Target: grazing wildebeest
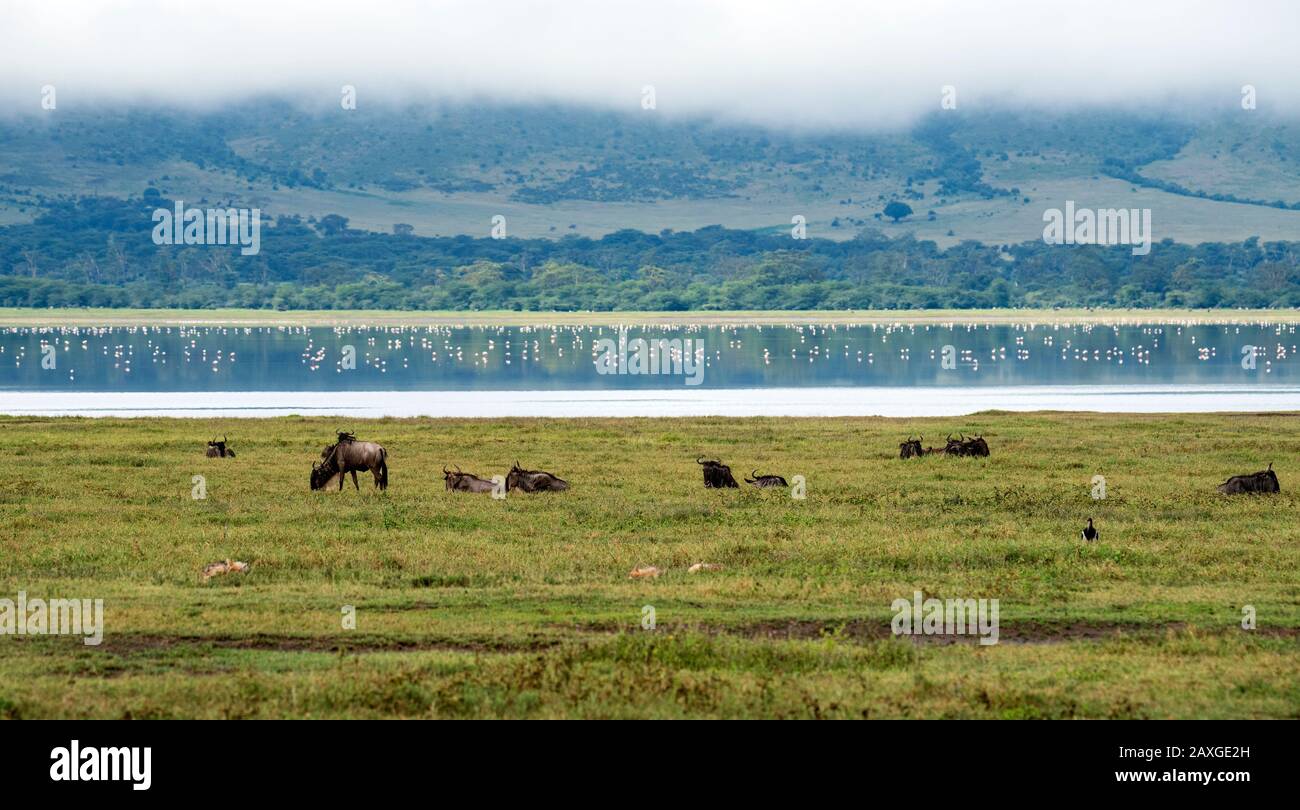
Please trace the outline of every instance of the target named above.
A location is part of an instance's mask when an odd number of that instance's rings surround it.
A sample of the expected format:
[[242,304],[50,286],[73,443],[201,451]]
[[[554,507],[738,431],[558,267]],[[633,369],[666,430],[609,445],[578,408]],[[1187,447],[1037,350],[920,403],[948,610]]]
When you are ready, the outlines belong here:
[[236,455],[233,449],[227,447],[227,437],[223,435],[222,439],[219,441],[214,438],[207,443],[207,447],[205,453],[206,457],[210,458],[225,457],[234,458]]
[[734,478],[729,466],[722,464],[720,460],[709,460],[697,458],[697,463],[702,466],[705,488],[738,488],[738,484]]
[[753,479],[747,477],[743,480],[756,487],[761,488],[789,487],[788,482],[782,477],[778,475],[758,475],[756,470],[752,471]]
[[507,491],[518,488],[524,492],[563,491],[569,488],[568,482],[550,473],[542,471],[524,470],[516,460],[506,479],[506,485]]
[[1233,476],[1217,487],[1218,492],[1225,494],[1260,493],[1280,493],[1280,484],[1270,462],[1266,470],[1246,475]]
[[489,493],[493,491],[495,484],[490,480],[484,479],[473,474],[462,472],[457,464],[455,472],[448,471],[444,466],[444,477],[446,490],[476,493]]
[[388,471],[385,449],[377,443],[356,441],[354,434],[339,432],[337,443],[327,446],[322,452],[322,463],[313,463],[311,478],[311,490],[320,490],[331,484],[337,478],[339,491],[343,489],[345,476],[350,472],[355,488],[359,491],[356,471],[367,470],[373,474],[376,487],[381,490],[386,490],[388,483]]
[[913,439],[909,434],[909,439],[899,445],[900,449],[900,459],[904,459],[922,456],[925,452],[922,447],[923,434],[919,439]]

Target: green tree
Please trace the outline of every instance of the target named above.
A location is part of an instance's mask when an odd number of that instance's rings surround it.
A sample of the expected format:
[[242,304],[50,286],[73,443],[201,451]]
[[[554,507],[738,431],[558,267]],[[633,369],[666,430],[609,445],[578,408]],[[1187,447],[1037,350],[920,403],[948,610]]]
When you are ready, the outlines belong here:
[[347,230],[349,219],[337,214],[328,214],[320,218],[317,224],[318,230],[323,234],[329,236],[335,235]]
[[890,217],[895,223],[900,220],[913,214],[913,209],[905,203],[898,201],[892,201],[886,205],[883,211],[884,215]]

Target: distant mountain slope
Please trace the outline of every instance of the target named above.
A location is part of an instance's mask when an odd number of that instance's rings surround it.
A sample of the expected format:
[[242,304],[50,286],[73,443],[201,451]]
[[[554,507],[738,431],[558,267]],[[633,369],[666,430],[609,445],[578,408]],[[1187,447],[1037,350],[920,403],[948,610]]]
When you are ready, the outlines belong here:
[[[1196,123],[1116,112],[1051,115],[937,112],[907,131],[891,133],[796,133],[667,118],[656,111],[622,114],[582,108],[477,106],[337,109],[311,113],[268,99],[205,114],[167,109],[81,110],[65,106],[42,117],[0,121],[0,224],[30,221],[53,201],[87,195],[134,197],[152,186],[168,197],[199,203],[225,201],[278,215],[345,215],[353,228],[388,231],[401,222],[420,235],[487,235],[494,215],[505,215],[510,236],[598,236],[627,228],[656,233],[662,229],[690,230],[715,224],[734,228],[788,230],[793,216],[805,217],[810,235],[846,240],[866,225],[947,245],[969,240],[1006,245],[1040,237],[1043,210],[1071,200],[1088,207],[1150,207],[1158,237],[1190,242],[1293,238],[1300,230],[1300,127],[1248,111]],[[896,225],[878,217],[886,201],[906,201],[917,214]]]

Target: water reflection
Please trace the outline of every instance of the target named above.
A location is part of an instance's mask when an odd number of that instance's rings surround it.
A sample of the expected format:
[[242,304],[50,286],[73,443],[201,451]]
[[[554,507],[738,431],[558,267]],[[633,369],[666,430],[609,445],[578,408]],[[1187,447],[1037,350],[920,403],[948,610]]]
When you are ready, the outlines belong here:
[[[680,376],[597,373],[598,341],[619,338],[619,328],[605,326],[536,325],[532,326],[306,327],[11,327],[0,330],[0,388],[16,391],[158,392],[175,391],[428,391],[662,389],[685,384]],[[626,338],[703,341],[704,389],[959,386],[1289,385],[1297,383],[1295,324],[1243,321],[1239,323],[1063,324],[943,324],[626,326]]]

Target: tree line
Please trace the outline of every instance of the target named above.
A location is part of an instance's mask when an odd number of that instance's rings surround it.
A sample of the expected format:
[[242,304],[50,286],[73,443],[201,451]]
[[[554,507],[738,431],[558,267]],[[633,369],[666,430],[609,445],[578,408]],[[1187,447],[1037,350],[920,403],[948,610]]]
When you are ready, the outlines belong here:
[[1148,256],[1133,256],[1128,246],[1054,246],[1035,240],[1013,245],[988,245],[968,240],[944,249],[908,235],[892,238],[867,227],[850,240],[792,239],[787,228],[768,232],[710,227],[688,232],[623,230],[597,239],[573,235],[557,239],[419,237],[404,228],[393,234],[354,230],[340,214],[310,220],[288,215],[263,222],[260,254],[242,257],[237,246],[158,246],[151,239],[153,209],[171,204],[155,195],[127,200],[100,197],[53,204],[32,223],[0,227],[0,305],[35,307],[135,307],[317,309],[579,310],[890,309],[1026,307],[1300,307],[1300,243],[1248,240],[1238,243],[1157,243]]

